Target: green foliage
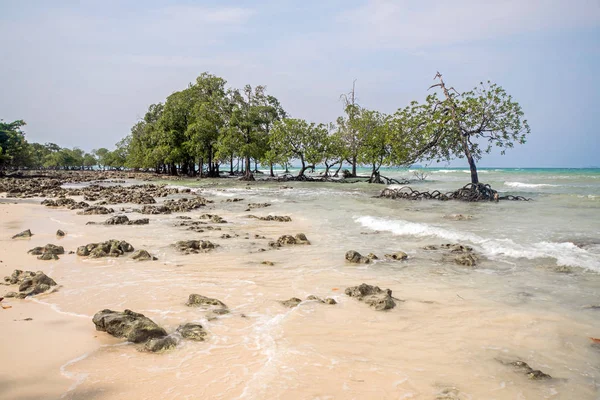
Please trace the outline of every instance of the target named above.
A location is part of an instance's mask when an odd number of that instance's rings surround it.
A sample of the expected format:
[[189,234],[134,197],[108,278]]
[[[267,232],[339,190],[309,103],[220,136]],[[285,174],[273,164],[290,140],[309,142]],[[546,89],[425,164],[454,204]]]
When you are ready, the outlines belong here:
[[27,142],[25,139],[25,135],[21,128],[27,124],[23,120],[18,120],[8,123],[0,119],[0,170],[7,168],[17,167],[26,164],[30,155]]

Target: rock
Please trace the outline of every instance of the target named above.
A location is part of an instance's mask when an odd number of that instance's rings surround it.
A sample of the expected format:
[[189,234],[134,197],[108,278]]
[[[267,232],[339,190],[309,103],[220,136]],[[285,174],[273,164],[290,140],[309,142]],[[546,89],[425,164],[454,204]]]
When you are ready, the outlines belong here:
[[473,252],[473,248],[469,246],[466,246],[458,244],[443,244],[438,246],[434,245],[429,245],[422,248],[425,250],[448,250],[452,253],[469,253]]
[[469,220],[473,219],[473,216],[469,215],[457,214],[450,214],[448,215],[444,215],[443,218],[446,219],[457,221],[462,221]]
[[111,208],[107,208],[102,206],[91,206],[77,213],[79,215],[96,215],[109,214],[114,212],[115,211]]
[[174,244],[175,248],[181,252],[186,254],[195,253],[205,253],[218,247],[218,245],[213,243],[209,241],[199,240],[190,240],[188,241],[179,241]]
[[289,222],[292,221],[291,217],[287,216],[276,216],[270,215],[263,217],[258,217],[254,215],[248,215],[247,218],[253,218],[265,221]]
[[294,297],[284,301],[280,301],[280,303],[284,306],[289,308],[293,308],[299,305],[302,301],[301,299]]
[[245,200],[242,198],[229,198],[225,200],[222,201],[225,202],[239,202]]
[[326,304],[333,305],[337,304],[336,300],[332,298],[329,298],[323,299],[319,297],[313,295],[309,295],[306,299],[307,300],[317,301],[320,303]]
[[361,254],[353,250],[348,250],[345,255],[345,259],[349,262],[353,263],[357,263],[368,264],[372,262],[372,258],[362,256]]
[[140,261],[155,260],[157,260],[157,258],[151,255],[148,251],[144,250],[136,250],[131,256],[132,259]]
[[66,234],[65,232],[59,229],[60,230],[57,230],[56,234],[57,238],[61,238],[65,236]]
[[188,323],[181,325],[177,328],[176,332],[177,332],[185,339],[197,341],[204,341],[208,334],[200,324]]
[[227,310],[227,306],[224,303],[217,299],[211,298],[206,297],[198,294],[190,294],[188,299],[187,306],[216,306]]
[[[97,330],[109,333],[111,335],[118,338],[124,338],[129,341],[135,343],[140,343],[157,338],[163,338],[167,335],[166,331],[153,321],[142,314],[136,313],[127,309],[121,312],[106,309],[94,314],[93,321]],[[156,348],[161,347],[157,343]]]
[[274,266],[275,264],[274,262],[270,261],[262,261],[261,264],[270,266]]
[[132,245],[125,241],[121,241],[113,239],[108,241],[100,243],[91,243],[85,246],[81,246],[77,248],[77,255],[82,256],[89,256],[90,258],[115,257],[134,251],[134,249]]
[[310,242],[303,233],[298,233],[295,237],[290,235],[284,235],[278,238],[276,242],[273,241],[269,242],[269,246],[274,247],[281,247],[287,245],[310,245]]
[[518,360],[516,361],[508,362],[501,360],[497,360],[503,364],[511,366],[517,371],[524,373],[529,379],[534,380],[539,380],[552,379],[551,376],[539,370],[535,370],[529,366],[526,362]]
[[387,259],[396,260],[405,260],[409,257],[408,256],[405,252],[400,251],[390,254],[385,254],[385,256]]
[[248,211],[252,209],[269,207],[272,204],[268,203],[251,203],[249,204],[248,205],[248,209],[245,211]]
[[29,238],[33,235],[30,230],[31,229],[27,229],[27,230],[21,232],[13,236],[12,235],[12,239],[21,238]]
[[373,253],[369,253],[366,257],[371,260],[378,260],[379,258]]
[[111,217],[103,223],[106,225],[121,225],[126,224],[129,222],[129,218],[127,216],[123,215],[117,215]]
[[144,346],[142,351],[158,353],[166,351],[176,347],[177,345],[177,340],[171,336],[168,336],[160,338],[153,338],[147,341]]
[[217,215],[209,214],[202,214],[200,217],[200,219],[208,219],[212,222],[215,223],[225,223],[228,221],[226,221],[221,217]]
[[28,251],[29,254],[36,255],[41,255],[45,253],[53,254],[58,255],[64,254],[64,250],[63,246],[59,246],[51,244],[47,244],[46,246],[42,247],[36,247]]
[[12,292],[4,296],[7,297],[14,297],[23,298],[43,293],[49,290],[58,284],[53,279],[49,277],[41,271],[35,272],[30,271],[14,270],[10,277],[5,277],[4,281],[9,284],[19,284],[19,293]]
[[37,257],[37,259],[42,260],[58,260],[59,258],[56,254],[50,253],[43,253],[43,254]]
[[357,298],[360,302],[361,300],[376,310],[382,311],[394,308],[396,305],[392,297],[392,291],[389,289],[383,290],[376,286],[368,285],[364,283],[358,286],[345,288],[345,294],[351,297]]
[[477,263],[478,259],[472,254],[463,254],[465,255],[461,255],[454,258],[454,262],[457,264],[470,267],[474,267]]

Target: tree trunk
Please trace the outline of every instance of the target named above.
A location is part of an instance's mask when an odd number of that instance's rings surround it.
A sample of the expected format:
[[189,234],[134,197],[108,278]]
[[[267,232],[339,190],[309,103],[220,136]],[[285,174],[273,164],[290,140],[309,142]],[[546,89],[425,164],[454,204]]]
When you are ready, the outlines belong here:
[[355,177],[357,176],[357,166],[356,168],[357,162],[357,158],[358,157],[354,156],[352,158],[352,176]]
[[270,177],[274,177],[273,164],[271,161],[270,166]]
[[234,159],[233,154],[230,159],[230,170],[229,174],[232,176],[234,175],[233,162]]
[[342,169],[343,165],[343,162],[340,162],[340,164],[333,176],[336,177],[340,176],[339,175],[339,171]]
[[471,183],[475,184],[479,183],[477,170],[475,162],[470,151],[468,141],[464,136],[462,141],[465,154],[465,155],[469,164],[471,177]]

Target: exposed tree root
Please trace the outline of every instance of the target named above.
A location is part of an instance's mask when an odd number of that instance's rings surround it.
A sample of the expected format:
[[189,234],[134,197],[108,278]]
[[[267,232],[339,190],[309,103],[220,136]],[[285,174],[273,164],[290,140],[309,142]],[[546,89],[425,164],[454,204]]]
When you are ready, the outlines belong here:
[[498,192],[491,188],[490,184],[484,184],[480,183],[476,184],[469,183],[463,187],[453,192],[443,193],[437,190],[430,192],[421,192],[413,189],[407,186],[397,189],[391,189],[387,188],[382,191],[378,197],[382,197],[394,199],[403,199],[416,200],[429,199],[445,201],[450,200],[458,200],[470,202],[487,201],[511,200],[516,201],[528,201],[532,199],[519,196],[508,195],[506,196],[499,196]]

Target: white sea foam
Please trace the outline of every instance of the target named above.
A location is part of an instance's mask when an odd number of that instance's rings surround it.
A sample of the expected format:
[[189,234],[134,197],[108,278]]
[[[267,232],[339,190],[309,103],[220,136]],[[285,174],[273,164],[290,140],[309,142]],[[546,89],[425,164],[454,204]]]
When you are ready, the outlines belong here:
[[520,188],[531,188],[552,187],[556,187],[560,185],[548,184],[535,184],[531,183],[515,182],[504,182],[505,187],[506,186]]
[[417,223],[401,220],[391,220],[368,216],[354,218],[359,223],[365,227],[378,231],[387,231],[397,235],[401,235],[421,237],[436,237],[451,241],[467,241],[480,246],[485,255],[493,259],[501,259],[505,257],[534,259],[539,258],[554,258],[559,265],[583,267],[600,273],[600,260],[598,255],[580,248],[569,242],[557,243],[543,241],[534,243],[516,243],[510,239],[488,239],[475,234],[459,231],[422,223]]

